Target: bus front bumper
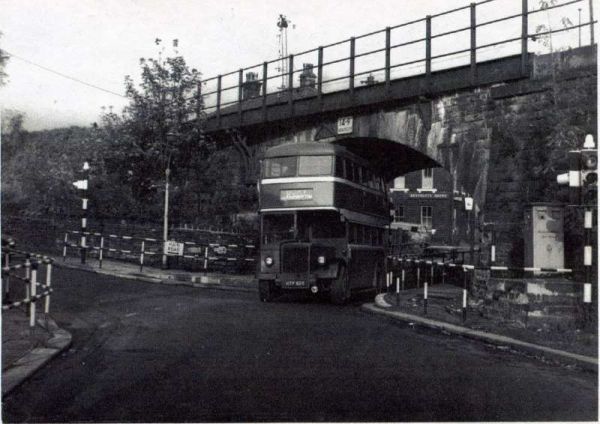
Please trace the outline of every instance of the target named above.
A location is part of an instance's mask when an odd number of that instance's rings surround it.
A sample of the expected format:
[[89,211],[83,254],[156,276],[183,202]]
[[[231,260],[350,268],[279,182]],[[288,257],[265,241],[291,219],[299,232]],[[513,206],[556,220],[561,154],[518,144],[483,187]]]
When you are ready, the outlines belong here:
[[299,290],[307,290],[316,287],[320,290],[328,289],[330,284],[330,279],[335,277],[335,273],[332,276],[330,272],[325,272],[323,273],[300,274],[292,273],[260,273],[256,276],[260,280],[266,280],[273,281],[276,286],[282,289]]

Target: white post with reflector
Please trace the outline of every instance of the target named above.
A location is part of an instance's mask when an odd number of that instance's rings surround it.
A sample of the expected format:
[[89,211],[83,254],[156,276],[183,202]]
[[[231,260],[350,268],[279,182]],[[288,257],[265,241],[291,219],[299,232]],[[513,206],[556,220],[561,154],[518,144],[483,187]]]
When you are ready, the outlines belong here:
[[87,221],[88,199],[86,193],[88,189],[89,171],[90,167],[88,162],[84,161],[83,167],[84,179],[73,182],[73,185],[78,189],[84,191],[82,195],[82,210],[81,233],[81,263],[84,264],[86,263],[87,250],[87,242],[86,238],[87,226]]

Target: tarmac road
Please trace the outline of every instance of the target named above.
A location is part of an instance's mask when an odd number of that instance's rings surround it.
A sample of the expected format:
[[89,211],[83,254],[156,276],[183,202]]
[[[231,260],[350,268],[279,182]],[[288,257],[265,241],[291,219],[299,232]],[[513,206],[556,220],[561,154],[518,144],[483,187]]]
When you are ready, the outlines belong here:
[[360,312],[360,300],[341,308],[326,302],[297,298],[269,304],[259,303],[257,294],[142,283],[73,270],[55,269],[52,317],[73,335],[73,346],[8,396],[3,403],[3,422],[77,422],[294,421],[399,421],[597,420],[597,374],[551,365],[472,341],[406,325]]

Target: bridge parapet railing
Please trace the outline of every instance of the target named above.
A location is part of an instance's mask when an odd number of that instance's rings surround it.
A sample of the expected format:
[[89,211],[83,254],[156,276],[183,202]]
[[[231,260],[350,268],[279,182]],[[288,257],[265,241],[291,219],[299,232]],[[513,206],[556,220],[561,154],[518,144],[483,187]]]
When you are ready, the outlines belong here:
[[53,292],[52,283],[52,271],[53,259],[44,255],[35,253],[18,250],[12,245],[4,245],[2,249],[2,310],[5,311],[10,309],[21,308],[28,314],[30,327],[34,328],[36,321],[37,303],[44,298],[43,309],[44,316],[49,315],[51,293]]
[[[109,259],[139,264],[141,272],[144,266],[161,267],[163,252],[163,241],[156,238],[114,234],[104,234],[96,232],[67,231],[64,236],[63,247],[63,261],[66,261],[69,252],[80,251],[83,247],[81,241],[81,235],[86,234],[86,249],[90,258],[98,259],[98,267],[102,267],[103,260]],[[178,241],[182,248],[178,254],[169,256],[169,265],[173,267],[193,271],[212,271],[253,273],[256,262],[257,251],[256,244],[240,239],[236,242],[226,242],[217,240],[200,242],[196,241]]]
[[[310,97],[320,98],[325,94],[338,91],[347,91],[352,95],[359,86],[379,85],[388,91],[392,80],[423,74],[425,86],[430,86],[432,72],[462,66],[469,67],[471,84],[476,84],[478,77],[478,62],[514,55],[521,55],[521,76],[529,76],[529,41],[537,42],[552,37],[550,50],[564,45],[572,47],[577,45],[576,31],[589,27],[590,44],[594,44],[594,21],[591,6],[583,23],[576,18],[579,9],[588,3],[581,0],[538,2],[523,0],[483,0],[478,2],[325,45],[205,79],[199,87],[198,96],[203,99],[204,112],[216,119],[219,128],[221,115],[238,114],[241,124],[245,110],[262,108],[264,119],[267,115],[267,105],[288,103],[293,115],[294,101]],[[564,41],[558,39],[567,33]],[[245,94],[244,89],[251,89]]]

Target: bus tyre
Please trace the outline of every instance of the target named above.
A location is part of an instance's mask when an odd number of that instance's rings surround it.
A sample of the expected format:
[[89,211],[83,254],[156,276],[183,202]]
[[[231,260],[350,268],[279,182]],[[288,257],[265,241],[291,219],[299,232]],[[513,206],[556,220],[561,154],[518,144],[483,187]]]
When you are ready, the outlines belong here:
[[259,280],[259,297],[261,302],[270,302],[273,300],[274,296],[274,288],[272,282],[267,280]]
[[347,272],[345,265],[340,265],[337,278],[332,282],[330,292],[330,299],[332,303],[338,305],[342,305],[346,303],[350,297],[350,290]]

